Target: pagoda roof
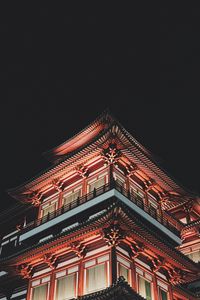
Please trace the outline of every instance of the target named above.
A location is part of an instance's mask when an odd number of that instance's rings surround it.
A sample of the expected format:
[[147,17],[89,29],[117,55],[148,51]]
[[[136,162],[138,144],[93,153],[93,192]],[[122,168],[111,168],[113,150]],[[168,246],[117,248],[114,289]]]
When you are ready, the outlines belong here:
[[[77,134],[60,145],[45,153],[45,156],[55,163],[50,167],[18,187],[8,190],[8,193],[13,197],[23,202],[24,196],[31,192],[38,192],[43,188],[51,185],[54,178],[61,178],[66,170],[75,170],[75,166],[83,164],[96,155],[101,155],[102,149],[108,141],[110,139],[114,136],[119,143],[121,152],[131,161],[132,161],[146,174],[151,178],[153,178],[165,191],[174,193],[175,196],[179,195],[187,197],[191,194],[179,185],[164,171],[162,169],[155,160],[152,154],[135,139],[116,119],[107,112],[105,112],[93,122]],[[186,200],[181,200],[177,198],[177,202],[179,203]]]
[[190,259],[179,251],[175,249],[173,244],[168,241],[167,237],[164,237],[156,228],[145,223],[143,219],[136,214],[125,205],[119,202],[115,202],[105,210],[104,210],[88,220],[72,226],[69,226],[69,229],[62,233],[59,233],[52,238],[50,238],[40,244],[31,245],[15,251],[12,255],[0,259],[2,266],[18,264],[19,261],[26,263],[37,257],[49,252],[54,251],[55,247],[59,247],[59,249],[66,248],[66,243],[70,244],[74,241],[83,237],[83,236],[87,237],[100,232],[102,228],[112,223],[113,219],[113,211],[118,211],[117,219],[120,226],[123,226],[125,230],[130,235],[144,243],[147,248],[170,261],[171,264],[183,270],[189,270],[189,273],[193,274],[199,271],[199,265]]
[[106,299],[113,300],[145,300],[145,299],[133,290],[130,286],[124,279],[123,277],[119,277],[119,278],[116,283],[105,289],[97,292],[82,296],[81,296],[77,299],[82,300],[108,300]]
[[79,132],[59,145],[43,153],[44,157],[53,162],[56,162],[61,160],[67,155],[72,154],[80,148],[89,143],[96,136],[101,132],[107,128],[113,121],[114,123],[114,118],[109,114],[105,111],[97,118],[87,126]]

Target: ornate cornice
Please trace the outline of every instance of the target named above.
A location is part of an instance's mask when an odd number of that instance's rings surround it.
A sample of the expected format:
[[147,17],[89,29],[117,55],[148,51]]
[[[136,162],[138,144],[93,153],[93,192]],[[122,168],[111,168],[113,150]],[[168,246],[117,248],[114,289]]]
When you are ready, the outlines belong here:
[[108,227],[103,229],[103,237],[105,241],[106,241],[108,245],[112,247],[116,246],[124,239],[126,235],[124,231],[123,231],[119,225],[120,224],[112,224]]
[[42,193],[38,191],[32,191],[25,195],[25,198],[26,196],[25,202],[30,203],[34,206],[37,207],[41,204],[43,193]]
[[129,164],[126,166],[126,171],[127,177],[130,177],[136,173],[139,169],[137,165],[133,163]]
[[139,255],[140,254],[144,252],[144,244],[135,242],[136,243],[131,243],[130,246],[131,254],[131,258],[134,259],[138,257]]
[[17,265],[16,271],[18,275],[24,279],[30,279],[32,277],[33,271],[33,266],[32,266],[29,264],[23,264],[18,266]]
[[157,184],[155,180],[151,178],[152,179],[146,180],[144,182],[144,188],[145,192],[149,192],[151,190],[153,190],[151,189],[157,185]]
[[54,269],[56,267],[57,263],[57,257],[52,253],[47,253],[46,255],[45,253],[43,257],[42,257],[44,264],[45,262],[48,266],[49,267],[52,269]]
[[82,243],[79,241],[72,243],[70,245],[72,251],[76,253],[77,256],[81,259],[83,259],[85,257],[86,253],[86,246]]
[[106,163],[106,164],[110,165],[111,164],[116,164],[121,156],[121,153],[119,149],[117,149],[117,147],[116,143],[110,143],[108,147],[104,149],[103,150],[101,154],[102,157]]
[[57,178],[54,178],[51,183],[51,184],[55,189],[56,190],[59,192],[62,192],[63,190],[63,186],[64,182],[61,180]]
[[87,178],[89,174],[89,170],[87,166],[81,165],[80,165],[75,168],[78,175],[82,177],[83,178]]

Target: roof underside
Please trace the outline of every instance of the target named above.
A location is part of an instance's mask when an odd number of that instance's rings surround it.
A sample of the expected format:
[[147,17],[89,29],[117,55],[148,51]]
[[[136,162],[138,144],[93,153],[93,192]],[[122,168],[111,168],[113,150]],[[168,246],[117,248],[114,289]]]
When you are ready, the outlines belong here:
[[16,188],[8,190],[8,193],[15,198],[19,200],[19,195],[29,190],[33,191],[40,189],[42,185],[48,184],[48,181],[52,181],[53,178],[58,177],[63,170],[72,167],[76,164],[80,164],[88,160],[91,156],[101,152],[102,149],[106,142],[114,135],[115,135],[121,145],[121,151],[126,157],[135,163],[147,174],[152,178],[153,178],[167,191],[174,191],[179,194],[184,195],[188,193],[181,187],[162,170],[162,168],[155,163],[150,152],[141,145],[132,135],[127,132],[123,126],[108,113],[104,113],[88,126],[79,133],[59,146],[45,154],[56,163],[46,170],[42,172],[35,177]]
[[86,295],[78,298],[80,300],[108,300],[106,299],[113,300],[144,300],[144,298],[137,294],[128,284],[123,278],[124,277],[120,277],[116,283],[116,284],[113,285],[101,291]]

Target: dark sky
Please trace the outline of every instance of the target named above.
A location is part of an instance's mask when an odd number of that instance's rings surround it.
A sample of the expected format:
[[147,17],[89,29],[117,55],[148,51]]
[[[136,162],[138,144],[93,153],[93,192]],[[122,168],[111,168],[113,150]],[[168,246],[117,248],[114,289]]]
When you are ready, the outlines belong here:
[[191,190],[200,192],[199,168],[200,162],[199,130],[200,68],[200,29],[199,25],[200,11],[190,3],[185,6],[157,7],[153,6],[129,7],[122,3],[118,6],[113,3],[109,5],[104,3],[101,7],[91,7],[78,3],[73,8],[54,3],[53,7],[27,6],[14,3],[9,7],[1,8],[0,27],[1,54],[0,59],[0,100],[1,114],[0,118],[1,138],[1,166],[0,204],[1,210],[17,203],[6,195],[6,189],[17,186],[49,165],[42,156],[43,152],[64,141],[89,123],[108,107],[130,133],[157,156],[161,163],[178,181]]

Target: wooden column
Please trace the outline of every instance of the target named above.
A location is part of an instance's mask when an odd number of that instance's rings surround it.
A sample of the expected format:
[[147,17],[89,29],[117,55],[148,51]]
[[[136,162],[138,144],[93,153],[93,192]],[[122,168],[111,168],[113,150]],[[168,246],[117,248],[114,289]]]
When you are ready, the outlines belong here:
[[132,288],[136,291],[137,291],[137,287],[136,276],[136,271],[134,259],[131,264],[131,268],[132,282]]
[[84,266],[83,259],[80,260],[79,269],[78,284],[78,294],[77,296],[79,297],[83,295],[84,291]]
[[51,276],[50,284],[49,293],[49,300],[54,300],[55,285],[55,274],[52,270],[50,277]]
[[170,284],[169,287],[169,300],[173,300],[174,299],[173,296],[172,286]]
[[116,248],[114,245],[111,249],[111,273],[112,275],[111,280],[111,284],[115,284],[117,280],[117,261]]
[[29,280],[27,291],[27,295],[26,298],[27,300],[31,300],[31,281]]
[[85,195],[87,194],[87,177],[83,177],[82,186],[82,194]]
[[144,190],[144,204],[148,206],[148,194],[145,188]]
[[158,290],[157,279],[155,274],[153,274],[153,288],[154,296],[154,300],[159,300]]
[[62,207],[63,205],[62,201],[63,199],[63,191],[61,191],[59,192],[58,201],[58,209]]
[[110,187],[112,187],[114,183],[113,170],[113,164],[110,164],[109,167],[109,181]]

